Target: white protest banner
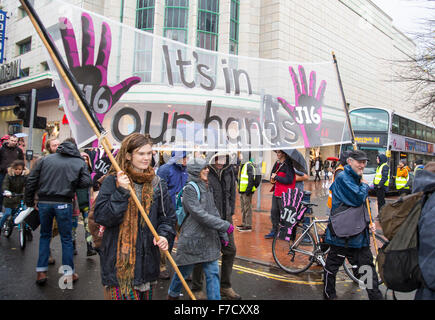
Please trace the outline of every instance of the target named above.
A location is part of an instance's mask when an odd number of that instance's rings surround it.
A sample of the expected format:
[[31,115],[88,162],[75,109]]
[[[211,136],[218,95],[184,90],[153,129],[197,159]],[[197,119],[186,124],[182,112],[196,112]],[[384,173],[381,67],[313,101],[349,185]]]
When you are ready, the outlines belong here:
[[[127,26],[59,0],[45,0],[35,3],[35,9],[78,83],[114,145],[119,145],[123,138],[133,132],[149,133],[156,143],[156,149],[215,151],[260,151],[331,145],[351,142],[343,140],[343,134],[347,129],[338,80],[333,62],[312,63],[280,61],[236,56],[194,47]],[[72,132],[79,145],[84,146],[96,138],[69,91],[58,77],[56,82]],[[51,70],[56,71],[50,63]]]

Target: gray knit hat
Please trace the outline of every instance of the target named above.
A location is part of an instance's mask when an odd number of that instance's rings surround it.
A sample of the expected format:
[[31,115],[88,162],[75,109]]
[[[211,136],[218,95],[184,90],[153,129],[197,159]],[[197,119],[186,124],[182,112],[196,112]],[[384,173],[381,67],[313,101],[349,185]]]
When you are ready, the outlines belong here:
[[201,170],[205,168],[207,165],[207,161],[204,159],[199,157],[197,158],[191,158],[187,163],[187,172],[191,175],[195,177],[199,177],[200,175]]

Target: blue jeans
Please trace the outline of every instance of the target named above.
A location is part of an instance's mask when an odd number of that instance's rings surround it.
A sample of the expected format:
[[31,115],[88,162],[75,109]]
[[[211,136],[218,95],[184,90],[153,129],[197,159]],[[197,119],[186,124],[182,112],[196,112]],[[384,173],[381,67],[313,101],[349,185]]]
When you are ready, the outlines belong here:
[[[218,260],[214,260],[216,261],[202,263],[204,273],[205,273],[206,282],[206,286],[207,296],[209,300],[221,300],[220,291],[220,286],[219,271]],[[168,293],[171,297],[179,297],[182,288],[182,284],[176,272],[173,277],[169,288]],[[185,280],[192,272],[195,264],[190,265],[180,266],[178,267]]]
[[3,225],[8,217],[11,215],[13,209],[11,208],[5,208],[5,211],[1,220],[0,221],[0,230],[3,226]]
[[48,261],[50,253],[50,242],[52,237],[53,219],[55,216],[58,226],[59,234],[61,239],[62,249],[62,266],[68,266],[72,269],[65,273],[70,274],[74,272],[73,253],[72,228],[72,204],[52,203],[38,203],[38,206],[41,226],[40,233],[39,252],[39,256],[36,271],[41,272],[48,270]]

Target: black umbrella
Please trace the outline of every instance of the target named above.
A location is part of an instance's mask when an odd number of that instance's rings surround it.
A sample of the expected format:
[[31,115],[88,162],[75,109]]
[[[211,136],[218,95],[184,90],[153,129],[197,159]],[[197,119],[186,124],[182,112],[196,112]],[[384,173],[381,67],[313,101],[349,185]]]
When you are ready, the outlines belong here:
[[296,170],[301,171],[306,174],[308,174],[308,171],[306,161],[302,154],[297,150],[295,149],[288,149],[284,150],[281,150],[286,153],[292,161],[293,165]]

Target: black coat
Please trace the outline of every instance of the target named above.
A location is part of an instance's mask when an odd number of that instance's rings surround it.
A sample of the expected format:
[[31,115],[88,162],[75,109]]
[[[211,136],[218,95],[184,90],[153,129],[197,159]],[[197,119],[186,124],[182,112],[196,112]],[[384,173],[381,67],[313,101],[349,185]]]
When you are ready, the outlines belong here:
[[[13,193],[24,193],[24,189],[26,182],[27,177],[22,175],[18,176],[14,176],[7,174],[4,179],[2,189],[2,191],[7,190]],[[10,197],[12,198],[4,197],[3,200],[3,205],[7,208],[11,208],[13,209],[19,207],[21,199],[23,199],[23,196],[18,196],[16,197]]]
[[[96,201],[94,214],[95,222],[106,227],[103,236],[102,243],[100,247],[100,259],[102,284],[109,286],[119,286],[116,273],[116,267],[117,247],[119,231],[119,227],[123,220],[127,209],[130,196],[130,192],[122,187],[116,188],[116,177],[113,175],[108,175],[102,184]],[[160,256],[159,247],[153,244],[153,236],[146,224],[142,228],[141,223],[138,223],[138,232],[136,246],[136,262],[133,285],[136,286],[157,280],[160,272]],[[175,230],[176,216],[166,183],[156,176],[153,181],[154,192],[152,205],[148,216],[152,224],[159,236],[164,236],[170,244],[175,237]],[[140,212],[137,219],[142,219]],[[163,199],[160,197],[163,192]]]
[[7,169],[13,161],[18,160],[24,160],[24,155],[22,149],[17,146],[16,146],[12,148],[10,147],[6,144],[4,144],[0,149],[0,173],[6,174],[7,173]]
[[219,174],[213,165],[209,165],[209,169],[208,182],[209,186],[212,190],[216,207],[220,214],[222,219],[229,221],[230,217],[234,214],[235,209],[236,191],[236,180],[232,166],[228,165],[221,170]]
[[64,142],[57,148],[56,153],[47,156],[38,161],[34,168],[27,179],[25,195],[25,202],[28,207],[34,206],[34,194],[38,191],[39,201],[47,201],[63,203],[72,203],[76,190],[80,188],[88,188],[91,183],[91,178],[85,161],[81,158],[80,153],[76,146],[70,142]]

